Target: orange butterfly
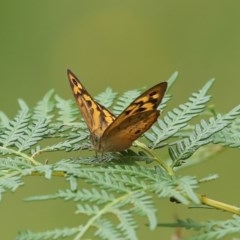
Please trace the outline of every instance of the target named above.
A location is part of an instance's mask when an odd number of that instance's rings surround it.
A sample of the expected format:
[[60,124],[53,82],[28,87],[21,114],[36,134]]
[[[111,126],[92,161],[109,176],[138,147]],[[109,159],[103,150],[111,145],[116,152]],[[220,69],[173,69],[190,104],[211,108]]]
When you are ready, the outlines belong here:
[[167,82],[160,83],[147,90],[138,97],[116,118],[110,111],[100,104],[95,101],[87,91],[75,75],[68,69],[67,73],[72,90],[81,113],[85,121],[90,132],[90,137],[94,150],[101,152],[110,152],[121,151],[129,148],[135,140],[151,127],[160,114],[160,111],[156,109],[161,102],[167,87]]

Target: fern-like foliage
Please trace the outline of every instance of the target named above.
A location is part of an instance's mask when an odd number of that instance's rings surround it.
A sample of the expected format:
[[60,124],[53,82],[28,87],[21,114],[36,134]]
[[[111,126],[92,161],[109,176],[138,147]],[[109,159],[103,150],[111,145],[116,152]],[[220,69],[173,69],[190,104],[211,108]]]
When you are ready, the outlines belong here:
[[[118,153],[106,153],[102,156],[97,156],[92,152],[89,157],[84,157],[86,150],[92,150],[88,139],[89,133],[86,126],[79,113],[77,106],[73,100],[66,100],[57,95],[51,89],[31,110],[23,100],[19,100],[19,111],[13,119],[9,119],[5,113],[0,112],[0,201],[6,192],[15,191],[24,184],[24,176],[41,176],[51,180],[56,176],[65,178],[69,182],[69,187],[65,189],[59,189],[54,193],[29,197],[25,200],[32,201],[58,200],[74,202],[79,219],[75,226],[35,232],[30,230],[22,231],[15,238],[19,240],[42,239],[60,239],[66,237],[73,239],[83,239],[90,236],[97,239],[140,239],[138,232],[139,223],[138,216],[143,217],[150,230],[156,229],[159,225],[157,201],[163,198],[169,198],[186,205],[192,204],[199,206],[206,205],[218,208],[221,204],[216,206],[203,199],[197,192],[199,184],[217,179],[215,174],[198,180],[195,176],[178,176],[175,171],[194,162],[199,162],[207,159],[218,151],[217,145],[240,148],[240,105],[225,114],[218,113],[210,116],[206,114],[211,97],[208,92],[214,81],[210,80],[198,91],[190,96],[187,102],[172,109],[167,109],[167,103],[172,99],[168,91],[160,107],[164,111],[161,117],[151,129],[144,135],[147,143],[151,148],[141,143],[136,143],[137,148]],[[229,228],[237,231],[239,224],[239,217],[229,220],[229,227],[223,228],[214,227],[228,222],[228,220],[221,223],[216,221],[200,223],[192,221],[180,221],[166,226],[179,227],[189,227],[202,229],[202,233],[192,239],[208,239],[226,236],[231,232]],[[98,95],[97,100],[117,115],[131,103],[142,91],[138,90],[129,91],[118,97],[112,89],[107,88],[105,92]],[[53,158],[50,152],[72,152],[77,150],[79,157],[74,159]],[[168,149],[169,155],[166,159],[159,158],[158,148]],[[238,209],[231,207],[226,209],[224,203],[221,209],[239,214]],[[174,82],[178,73],[174,73],[168,81],[170,87]],[[88,185],[84,188],[78,185],[83,181]],[[87,221],[82,222],[82,215]],[[40,160],[39,155],[46,161]],[[207,229],[211,229],[210,233]]]
[[[112,237],[112,239],[138,239],[135,230],[137,225],[134,219],[135,215],[145,216],[151,229],[156,228],[157,222],[156,211],[154,204],[153,197],[148,194],[149,190],[153,194],[160,197],[169,197],[173,196],[179,199],[184,203],[190,202],[186,197],[187,193],[193,202],[198,203],[197,195],[191,190],[197,187],[197,181],[194,177],[176,178],[173,179],[160,168],[155,169],[148,169],[144,167],[136,166],[123,166],[101,167],[91,168],[87,167],[83,168],[80,164],[73,164],[72,168],[67,170],[66,174],[75,176],[80,179],[84,179],[94,188],[82,189],[75,191],[69,189],[61,190],[54,194],[37,196],[28,198],[27,200],[38,200],[61,199],[76,202],[76,213],[88,216],[87,224],[79,226],[79,232],[75,239],[81,239],[90,229],[95,228],[95,235],[99,237],[106,236]],[[50,167],[59,171],[71,163],[68,161],[61,161]],[[114,225],[110,222],[113,221],[112,216],[115,216],[117,224]],[[35,236],[32,232],[32,238],[37,237],[38,233]],[[74,228],[70,230],[74,235]],[[47,239],[48,232],[44,237]],[[106,226],[110,226],[109,230]],[[178,191],[175,190],[178,186]]]
[[223,221],[209,220],[205,222],[200,223],[193,220],[192,219],[182,220],[179,219],[176,223],[170,224],[160,224],[161,226],[176,227],[180,227],[189,229],[189,228],[194,230],[197,231],[197,234],[188,239],[195,240],[204,240],[221,239],[225,239],[225,237],[229,237],[226,239],[238,239],[236,238],[228,238],[231,236],[235,236],[235,235],[239,236],[240,228],[240,217],[238,216],[234,216],[227,221]]
[[34,111],[33,118],[34,119],[44,118],[49,119],[49,120],[53,118],[54,115],[50,113],[54,110],[55,106],[55,104],[52,100],[53,94],[54,94],[54,90],[50,90],[50,91],[46,93],[42,100],[41,100],[38,102],[33,110]]
[[166,114],[163,119],[158,119],[158,126],[153,126],[151,132],[144,134],[150,141],[154,142],[153,148],[157,147],[158,144],[163,141],[174,135],[187,125],[191,119],[197,116],[205,110],[206,105],[209,101],[211,97],[207,93],[213,83],[213,80],[210,80],[205,86],[196,93],[193,93],[189,99],[187,103],[181,104],[176,108]]
[[100,103],[107,108],[110,108],[112,106],[115,99],[117,95],[118,94],[111,89],[112,88],[107,88],[104,92],[100,93],[95,99]]
[[200,124],[196,124],[194,131],[186,138],[171,145],[169,149],[169,152],[173,160],[173,165],[174,167],[179,165],[182,163],[178,160],[183,160],[188,158],[199,148],[204,145],[211,143],[214,139],[210,137],[214,134],[225,128],[227,126],[235,119],[239,116],[240,112],[240,105],[231,110],[228,114],[222,115],[218,114],[215,118],[211,117],[208,122],[204,120],[201,120]]

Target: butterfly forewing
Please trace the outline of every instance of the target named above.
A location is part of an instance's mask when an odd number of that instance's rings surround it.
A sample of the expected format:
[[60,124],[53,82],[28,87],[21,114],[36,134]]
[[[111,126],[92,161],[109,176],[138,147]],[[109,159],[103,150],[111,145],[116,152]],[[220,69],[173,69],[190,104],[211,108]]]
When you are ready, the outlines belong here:
[[[156,120],[160,113],[157,109],[158,106],[161,102],[167,87],[167,83],[166,82],[162,82],[149,89],[143,93],[132,102],[114,121],[113,123],[109,125],[105,131],[104,130],[103,136],[107,139],[112,135],[114,135],[116,131],[119,131],[119,126],[120,126],[124,123],[129,123],[130,126],[133,117],[141,119],[145,117],[147,118],[146,120],[150,126],[144,131],[142,129],[142,133],[149,129],[149,128]],[[153,116],[154,111],[156,116],[154,121],[153,122],[151,118],[146,117],[149,115]],[[145,129],[137,123],[136,124],[140,126],[140,130],[141,128]]]
[[158,84],[147,90],[134,100],[117,118],[111,126],[111,128],[109,125],[108,131],[115,127],[115,123],[117,125],[121,122],[126,118],[142,112],[149,111],[153,109],[157,109],[158,106],[161,102],[167,87],[167,82],[163,82]]
[[105,129],[114,121],[115,117],[110,111],[100,104],[93,100],[93,99],[82,84],[74,74],[69,70],[67,72],[70,84],[71,87],[78,106],[91,134],[95,135],[94,138],[100,138],[102,135]]

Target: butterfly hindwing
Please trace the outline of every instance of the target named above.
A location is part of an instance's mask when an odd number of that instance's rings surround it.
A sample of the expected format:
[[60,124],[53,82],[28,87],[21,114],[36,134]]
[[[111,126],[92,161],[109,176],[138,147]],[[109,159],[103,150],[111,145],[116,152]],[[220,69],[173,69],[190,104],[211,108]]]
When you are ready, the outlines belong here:
[[136,115],[129,116],[122,121],[120,125],[113,129],[109,132],[104,132],[104,133],[101,139],[101,145],[102,149],[111,149],[111,151],[121,151],[126,149],[130,147],[135,140],[139,137],[152,126],[152,125],[157,119],[160,114],[160,110],[151,110],[143,112],[139,113],[134,114]]

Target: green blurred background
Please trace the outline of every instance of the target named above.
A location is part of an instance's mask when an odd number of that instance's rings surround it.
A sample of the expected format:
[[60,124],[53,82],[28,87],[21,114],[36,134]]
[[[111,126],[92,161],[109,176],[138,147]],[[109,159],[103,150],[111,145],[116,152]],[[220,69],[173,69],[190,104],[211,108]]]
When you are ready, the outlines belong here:
[[[32,107],[48,90],[54,88],[59,95],[65,98],[72,98],[66,75],[66,69],[69,68],[82,79],[89,92],[95,95],[102,91],[108,86],[119,92],[144,86],[149,87],[158,82],[166,80],[175,70],[179,71],[180,75],[171,92],[174,96],[171,105],[175,106],[186,101],[190,94],[202,87],[205,82],[214,76],[216,80],[212,93],[217,110],[224,112],[229,110],[239,103],[240,29],[239,1],[205,1],[176,0],[168,1],[146,0],[84,0],[66,1],[60,0],[44,1],[2,1],[0,9],[1,28],[0,51],[1,89],[0,87],[1,110],[11,117],[15,115],[18,108],[17,99],[22,98]],[[19,229],[31,229],[37,231],[65,226],[75,226],[79,223],[77,216],[73,216],[74,206],[62,202],[26,203],[22,201],[23,197],[54,191],[59,188],[64,188],[66,183],[61,179],[44,180],[39,177],[26,178],[27,185],[13,193],[6,194],[0,206],[1,215],[0,224],[0,233],[1,239],[13,239]],[[181,174],[190,174],[202,177],[210,173],[219,173],[221,178],[214,182],[208,184],[198,191],[216,199],[238,205],[240,198],[237,189],[239,161],[239,152],[235,150],[227,150],[206,163],[184,170]],[[159,202],[159,217],[162,222],[172,222],[176,216],[195,218],[203,220],[213,218],[225,219],[231,215],[215,211],[189,210],[182,206],[176,206],[167,202]],[[170,239],[170,235],[175,230],[163,229],[158,229],[154,239]],[[148,233],[143,223],[139,232],[144,240]]]

